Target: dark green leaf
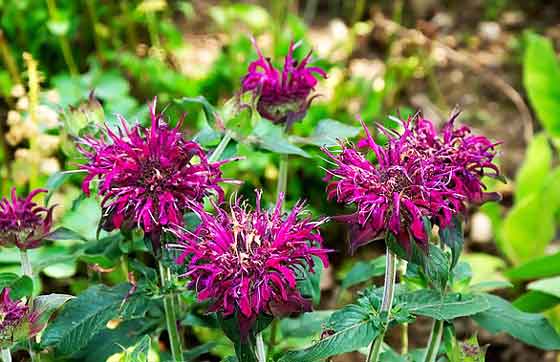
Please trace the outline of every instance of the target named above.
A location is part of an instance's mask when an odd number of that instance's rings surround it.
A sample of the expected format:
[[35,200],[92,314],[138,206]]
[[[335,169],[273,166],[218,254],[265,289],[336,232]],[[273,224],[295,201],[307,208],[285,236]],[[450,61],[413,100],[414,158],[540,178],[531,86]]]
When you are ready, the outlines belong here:
[[445,228],[439,228],[439,234],[440,238],[444,245],[448,246],[452,252],[452,259],[451,268],[454,268],[458,261],[463,248],[464,240],[463,230],[462,227],[462,223],[459,217],[454,216],[451,223]]
[[64,294],[49,294],[47,295],[41,295],[37,297],[33,300],[33,312],[38,316],[37,323],[40,324],[46,324],[54,312],[58,309],[69,300],[75,297]]
[[119,317],[125,319],[129,319],[142,314],[148,304],[141,294],[136,293],[129,297],[125,304],[124,300],[132,287],[128,284],[122,284],[111,288],[101,285],[92,286],[76,298],[69,301],[55,320],[49,324],[42,337],[41,343],[43,347],[54,346],[58,354],[65,356],[69,356],[85,347],[97,333],[107,328],[106,325],[109,320]]
[[298,269],[297,272],[297,287],[301,294],[306,297],[310,297],[312,301],[315,305],[319,304],[321,295],[320,284],[321,274],[323,269],[323,265],[320,259],[313,256],[315,264],[314,270],[315,271],[311,272],[306,269],[302,271]]
[[367,346],[378,335],[380,322],[375,319],[375,310],[368,310],[362,305],[350,305],[332,314],[328,324],[326,336],[316,343],[302,350],[289,352],[280,358],[278,362],[309,362],[318,361],[339,354],[356,350]]
[[334,311],[317,311],[313,312],[305,313],[296,318],[283,318],[280,323],[280,328],[283,337],[290,338],[290,337],[303,338],[318,334],[326,324],[333,312]]
[[198,96],[196,97],[184,97],[174,101],[175,103],[182,104],[192,104],[192,103],[201,105],[207,121],[211,128],[215,129],[216,121],[216,110],[213,105],[210,104],[207,99],[203,96]]
[[522,312],[517,309],[507,301],[499,297],[487,294],[486,297],[490,305],[489,309],[473,316],[472,317],[476,322],[491,333],[505,332],[526,343],[545,350],[556,350],[560,349],[560,337],[545,318],[542,315]]
[[0,273],[0,289],[2,289],[6,287],[10,287],[10,286],[13,282],[19,278],[19,276],[17,274],[13,273]]
[[524,56],[523,78],[525,87],[531,104],[535,110],[540,121],[549,134],[554,137],[560,137],[560,119],[556,111],[560,108],[560,78],[560,66],[551,40],[533,33],[527,33],[526,38],[527,45]]
[[449,275],[450,269],[449,259],[448,255],[436,246],[431,244],[429,251],[429,257],[426,258],[423,270],[427,280],[436,288],[440,290],[444,290],[446,286],[449,279]]
[[341,284],[341,288],[346,289],[357,284],[367,281],[372,278],[378,276],[384,275],[385,271],[385,256],[381,256],[377,258],[367,262],[360,261],[354,264],[352,268],[344,278]]
[[15,300],[22,299],[22,298],[31,296],[33,292],[33,280],[29,277],[24,275],[13,281],[9,286],[11,288],[10,293],[10,297]]
[[469,316],[479,313],[488,309],[489,305],[484,294],[472,294],[450,293],[443,295],[435,290],[423,289],[417,291],[405,293],[398,296],[397,301],[398,304],[402,303],[404,309],[414,315],[424,316],[439,320],[452,320],[459,317]]
[[141,338],[139,342],[135,344],[131,352],[130,351],[130,355],[129,362],[148,362],[148,354],[150,349],[151,341],[150,336],[146,335]]

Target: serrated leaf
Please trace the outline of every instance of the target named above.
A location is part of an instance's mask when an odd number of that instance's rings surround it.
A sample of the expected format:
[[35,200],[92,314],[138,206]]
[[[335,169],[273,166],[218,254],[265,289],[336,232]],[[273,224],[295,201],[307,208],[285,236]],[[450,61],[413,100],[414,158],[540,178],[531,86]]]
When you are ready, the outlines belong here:
[[346,289],[350,287],[366,281],[374,277],[384,275],[385,271],[385,264],[386,256],[381,256],[379,257],[367,262],[360,261],[354,264],[352,268],[344,278],[341,283],[341,288]]
[[368,345],[378,335],[379,331],[378,326],[379,322],[375,320],[371,310],[366,310],[363,306],[355,305],[349,305],[334,313],[331,317],[328,324],[331,329],[321,340],[307,348],[297,351],[292,351],[287,353],[280,358],[278,362],[309,362],[318,361],[339,354],[357,350]]
[[456,216],[454,216],[451,223],[445,228],[440,228],[438,233],[440,238],[444,245],[448,246],[451,250],[452,256],[451,268],[454,268],[458,261],[463,248],[464,238],[462,224],[461,220]]
[[534,33],[527,33],[526,38],[527,45],[524,56],[523,67],[523,80],[531,104],[535,110],[541,123],[550,135],[554,137],[560,137],[560,118],[557,111],[560,107],[560,71],[560,66],[552,42],[548,39]]
[[290,143],[281,127],[274,124],[266,120],[260,120],[256,125],[250,137],[251,142],[258,146],[260,148],[279,154],[293,154],[308,158],[311,156],[302,149]]
[[560,349],[560,337],[547,320],[540,314],[526,313],[517,309],[507,301],[495,295],[485,294],[490,306],[489,309],[471,317],[481,326],[492,333],[505,332],[522,341],[533,346],[546,350],[556,350]]
[[484,294],[475,294],[450,293],[443,295],[435,290],[423,289],[413,292],[404,293],[398,296],[398,303],[402,303],[403,307],[411,314],[429,317],[438,320],[452,320],[459,317],[469,316],[479,313],[488,309],[489,305]]
[[444,290],[449,279],[450,265],[448,256],[441,249],[434,245],[430,245],[429,251],[429,255],[426,259],[422,269],[425,275],[427,280],[436,288],[440,290]]
[[69,300],[75,297],[65,294],[50,294],[46,295],[41,295],[37,297],[33,300],[33,312],[38,316],[37,323],[42,325],[47,323],[53,313]]
[[109,320],[119,317],[126,319],[136,316],[147,305],[141,306],[142,303],[147,304],[139,294],[132,294],[124,304],[123,302],[132,287],[128,284],[121,284],[112,288],[102,285],[96,285],[91,287],[74,299],[70,300],[64,307],[56,319],[48,325],[42,336],[41,343],[42,347],[54,346],[58,354],[62,356],[70,356],[86,346],[97,333],[107,328],[106,325]]

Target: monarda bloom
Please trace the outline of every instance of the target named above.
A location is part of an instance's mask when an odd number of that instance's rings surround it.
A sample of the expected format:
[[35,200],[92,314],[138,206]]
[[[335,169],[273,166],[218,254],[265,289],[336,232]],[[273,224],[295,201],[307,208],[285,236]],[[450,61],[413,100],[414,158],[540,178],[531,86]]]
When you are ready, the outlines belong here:
[[500,178],[499,168],[493,161],[497,153],[496,146],[500,144],[493,142],[481,135],[474,135],[468,126],[455,127],[454,123],[459,114],[455,112],[443,126],[441,132],[437,132],[432,122],[419,116],[415,121],[406,122],[412,135],[409,139],[413,141],[412,146],[424,153],[424,157],[431,157],[443,167],[449,167],[453,170],[450,185],[457,193],[463,194],[470,203],[478,204],[488,201],[495,201],[500,199],[500,194],[484,192],[486,187],[481,179],[485,176],[496,178]]
[[181,264],[187,262],[186,274],[191,280],[189,287],[197,290],[199,301],[211,300],[210,312],[220,312],[225,318],[236,313],[242,333],[247,333],[259,314],[280,315],[309,311],[312,303],[297,290],[297,280],[304,278],[304,270],[312,271],[316,267],[314,257],[319,257],[325,267],[328,263],[327,250],[323,248],[319,227],[325,220],[314,221],[308,217],[302,217],[304,205],[299,203],[288,213],[282,213],[283,198],[279,198],[274,210],[261,210],[261,192],[257,192],[256,209],[252,211],[245,203],[237,199],[232,203],[230,213],[218,208],[215,216],[199,211],[201,223],[193,233],[178,229],[179,247],[183,251],[177,262]]
[[37,189],[29,193],[27,197],[23,198],[18,197],[14,187],[11,193],[11,200],[5,197],[0,200],[0,246],[10,247],[17,246],[20,250],[24,250],[36,248],[40,246],[44,238],[50,233],[52,225],[52,214],[54,206],[49,208],[40,206],[31,200],[38,194],[48,190]]
[[[452,169],[433,160],[410,146],[413,142],[409,138],[413,136],[411,132],[406,131],[400,134],[380,128],[390,138],[386,146],[377,145],[363,122],[366,138],[360,141],[357,147],[347,142],[342,142],[340,153],[323,149],[334,163],[334,168],[327,171],[328,190],[328,199],[335,199],[339,202],[354,205],[356,209],[355,213],[337,218],[351,224],[351,251],[375,239],[385,237],[387,232],[391,233],[399,244],[410,254],[413,240],[427,252],[429,236],[424,224],[424,218],[434,220],[442,227],[448,226],[453,216],[462,210],[465,197],[450,187],[450,179],[452,175]],[[369,152],[374,152],[375,161],[370,161]],[[363,152],[358,149],[363,147]]]
[[216,194],[221,201],[223,197],[223,191],[218,182],[229,181],[222,178],[221,165],[229,161],[209,162],[204,151],[196,142],[185,140],[180,130],[181,122],[173,129],[165,122],[162,115],[155,112],[156,101],[150,106],[151,120],[151,128],[145,128],[139,125],[129,128],[125,120],[121,118],[121,128],[115,132],[107,126],[101,138],[86,137],[81,139],[80,151],[87,158],[87,162],[80,167],[87,172],[82,187],[84,192],[89,195],[93,178],[99,179],[98,193],[102,196],[102,227],[107,230],[124,227],[128,229],[138,226],[152,239],[155,249],[159,249],[160,235],[163,228],[169,225],[183,225],[183,213],[199,205],[207,195]]
[[310,52],[300,63],[293,58],[293,54],[299,43],[291,44],[282,70],[276,69],[268,58],[265,58],[254,40],[259,59],[249,64],[248,72],[242,80],[242,92],[252,91],[258,99],[257,109],[261,116],[275,123],[282,123],[288,126],[304,117],[313,97],[308,97],[318,82],[314,74],[326,79],[326,73],[321,67],[307,67],[311,54]]
[[5,287],[0,294],[0,348],[7,348],[19,341],[32,337],[37,334],[40,330],[37,324],[37,314],[30,312],[29,308],[23,301],[14,301],[9,297],[10,289]]

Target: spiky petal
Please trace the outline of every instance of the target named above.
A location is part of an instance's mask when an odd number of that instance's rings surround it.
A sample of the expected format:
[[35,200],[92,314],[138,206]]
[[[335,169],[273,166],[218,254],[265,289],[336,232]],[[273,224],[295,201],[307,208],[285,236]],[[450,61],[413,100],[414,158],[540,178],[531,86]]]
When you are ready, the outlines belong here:
[[302,271],[307,270],[313,271],[316,266],[314,257],[319,257],[325,267],[328,263],[327,250],[323,248],[319,227],[325,220],[314,221],[308,217],[301,217],[305,206],[299,201],[289,213],[282,213],[282,196],[273,210],[262,210],[261,205],[261,192],[257,190],[256,208],[252,211],[243,200],[236,198],[229,213],[219,208],[214,216],[198,210],[202,222],[193,233],[183,230],[177,230],[180,242],[179,247],[183,252],[176,262],[187,265],[185,275],[191,279],[189,286],[197,291],[199,300],[211,300],[210,312],[218,312],[227,317],[237,312],[241,330],[245,334],[260,313],[264,313],[269,315],[286,314],[306,311],[311,308],[311,302],[299,293],[296,282],[303,277]]
[[18,197],[15,187],[11,192],[11,200],[5,197],[0,200],[0,246],[16,246],[22,250],[32,249],[40,246],[43,240],[50,232],[52,225],[52,214],[54,206],[48,208],[40,206],[31,200],[37,195],[48,190],[38,189],[32,191],[24,198]]
[[82,184],[83,192],[89,195],[91,188],[91,182],[96,177],[99,181],[99,193],[102,197],[103,218],[102,223],[105,229],[140,227],[155,240],[164,226],[183,224],[183,213],[199,205],[207,195],[216,194],[221,202],[224,192],[218,183],[232,181],[223,178],[220,166],[229,161],[209,162],[204,151],[196,142],[186,140],[180,130],[181,121],[174,129],[166,123],[162,114],[156,114],[156,101],[150,105],[151,127],[146,129],[138,124],[129,129],[125,120],[121,117],[121,127],[115,132],[106,125],[104,135],[100,138],[86,137],[81,139],[80,151],[87,158],[87,162],[80,167],[88,173]]
[[29,307],[22,301],[15,301],[10,298],[10,288],[4,288],[0,294],[0,348],[6,348],[19,341],[25,339],[35,336],[41,329],[37,322],[38,321],[38,317],[36,313],[30,311]]
[[258,54],[258,59],[249,64],[248,72],[242,80],[242,92],[252,91],[258,99],[257,108],[261,116],[275,123],[285,123],[290,124],[303,118],[312,100],[309,96],[317,84],[316,75],[326,79],[326,72],[319,67],[307,67],[311,54],[310,52],[300,63],[293,58],[294,50],[300,45],[292,43],[285,58],[283,69],[279,70],[274,67],[269,59],[264,56],[253,38],[253,42]]

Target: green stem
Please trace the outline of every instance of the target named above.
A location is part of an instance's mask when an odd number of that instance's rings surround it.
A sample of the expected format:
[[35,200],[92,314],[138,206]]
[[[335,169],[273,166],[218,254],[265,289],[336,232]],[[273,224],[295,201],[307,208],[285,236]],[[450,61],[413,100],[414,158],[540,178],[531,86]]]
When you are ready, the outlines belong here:
[[423,361],[426,362],[434,362],[437,356],[439,349],[442,337],[443,332],[444,322],[439,320],[434,320],[433,326],[431,331],[430,338]]
[[277,198],[282,194],[286,195],[287,187],[288,165],[288,155],[282,155],[279,157],[281,157],[279,165],[279,170],[277,188]]
[[386,313],[386,319],[384,326],[375,340],[370,346],[370,348],[366,362],[378,362],[380,350],[387,328],[390,310],[392,305],[394,294],[396,277],[397,267],[397,256],[388,249],[387,248],[386,263],[386,268],[382,303],[380,309],[380,313]]
[[256,335],[256,350],[257,358],[259,362],[266,362],[266,352],[264,344],[262,332],[261,332]]
[[[183,361],[183,353],[181,341],[176,321],[177,321],[177,317],[176,304],[175,306],[173,295],[166,292],[164,298],[164,308],[169,339],[173,362],[179,362]],[[171,275],[170,270],[163,265],[161,261],[159,263],[159,268],[162,288],[166,288],[166,284],[170,279]]]
[[147,12],[146,15],[148,30],[150,40],[152,47],[159,48],[157,49],[161,48],[160,45],[160,40],[158,28],[155,14],[152,12]]
[[[408,352],[408,347],[409,343],[408,336],[408,323],[403,323],[401,326],[401,354],[405,356]],[[400,281],[405,276],[407,269],[407,261],[403,260],[400,260],[399,267],[398,269],[399,273]]]
[[86,4],[91,23],[93,31],[93,38],[96,51],[99,60],[103,61],[102,47],[101,45],[102,43],[97,30],[98,23],[98,19],[95,7],[95,0],[86,0]]
[[12,362],[12,358],[11,356],[10,349],[6,348],[1,350],[1,357],[3,362]]
[[[74,76],[78,75],[78,69],[74,60],[71,49],[68,39],[65,35],[61,35],[57,37],[62,51],[63,57],[66,63],[68,68],[71,75]],[[56,4],[55,0],[46,0],[49,16],[52,20],[56,20],[58,16]]]
[[218,161],[229,143],[231,141],[232,137],[230,133],[226,131],[226,132],[224,136],[216,148],[208,158],[208,162],[212,163]]
[[[33,280],[33,272],[32,267],[27,251],[21,249],[20,252],[21,268],[23,275],[27,276]],[[36,362],[36,355],[33,349],[33,340],[29,338],[28,351],[30,356],[31,362]],[[28,306],[31,311],[33,308],[33,290],[29,297],[28,302]]]

